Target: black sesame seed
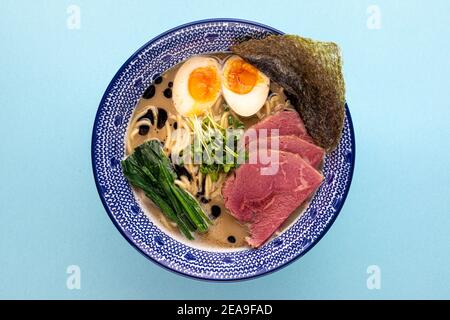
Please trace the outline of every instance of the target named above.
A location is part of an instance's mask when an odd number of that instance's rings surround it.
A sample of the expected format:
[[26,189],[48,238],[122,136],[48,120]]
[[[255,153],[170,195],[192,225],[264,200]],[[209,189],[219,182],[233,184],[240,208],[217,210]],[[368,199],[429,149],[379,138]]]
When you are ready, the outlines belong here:
[[173,87],[173,82],[172,81],[168,83],[168,87],[171,88]]
[[152,125],[154,124],[154,117],[153,113],[151,109],[149,109],[146,114],[139,118],[138,120],[141,120],[145,118],[149,119]]
[[159,108],[158,107],[158,112],[157,127],[158,129],[162,129],[165,125],[166,122],[168,118],[168,115],[165,109]]
[[210,201],[210,200],[204,197],[201,197],[200,201],[205,204],[209,203]]
[[147,134],[148,134],[150,127],[146,125],[143,125],[139,126],[139,135],[143,136]]
[[178,177],[185,176],[187,177],[189,181],[192,181],[193,178],[189,171],[183,166],[181,166],[177,164],[175,164],[174,167],[176,173]]
[[150,85],[145,91],[142,97],[145,99],[151,99],[155,94],[155,87],[154,85]]
[[205,194],[205,190],[206,178],[202,179],[202,181],[201,188],[199,192],[203,195]]
[[165,97],[169,99],[172,98],[172,89],[168,88],[166,88],[163,93]]
[[154,83],[157,84],[161,84],[163,80],[164,79],[160,76],[159,75],[156,79],[155,77]]
[[230,236],[227,238],[228,242],[233,243],[237,242],[236,241],[236,238],[234,236]]
[[214,218],[218,218],[220,216],[221,212],[221,208],[219,206],[215,205],[214,204],[211,208],[211,214]]
[[177,129],[177,122],[174,122],[173,124],[173,128],[176,129]]

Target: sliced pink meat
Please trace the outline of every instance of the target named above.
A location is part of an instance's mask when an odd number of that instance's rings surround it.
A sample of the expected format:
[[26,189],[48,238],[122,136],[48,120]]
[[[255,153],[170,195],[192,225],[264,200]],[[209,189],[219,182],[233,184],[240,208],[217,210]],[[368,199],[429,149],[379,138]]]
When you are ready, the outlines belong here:
[[296,209],[315,192],[323,180],[323,176],[300,156],[290,152],[270,150],[270,152],[278,154],[278,160],[269,166],[278,165],[278,169],[274,175],[262,175],[261,170],[269,165],[263,165],[259,162],[255,164],[243,164],[227,179],[221,191],[225,201],[225,206],[235,218],[244,223],[249,223],[250,236],[246,240],[251,247],[258,247],[268,240],[271,236],[291,214]]
[[249,129],[267,129],[268,131],[267,136],[270,136],[270,129],[279,129],[279,136],[293,135],[301,138],[309,142],[314,142],[308,133],[302,120],[299,115],[297,111],[289,111],[285,110],[276,113],[265,118],[256,124],[250,127]]
[[255,144],[252,148],[258,149],[262,146],[269,149],[276,150],[276,144],[275,139],[278,139],[278,150],[283,151],[294,153],[299,155],[313,167],[318,168],[320,165],[325,155],[324,149],[296,136],[288,135],[289,136],[269,137],[265,139],[260,137],[258,140],[258,144]]

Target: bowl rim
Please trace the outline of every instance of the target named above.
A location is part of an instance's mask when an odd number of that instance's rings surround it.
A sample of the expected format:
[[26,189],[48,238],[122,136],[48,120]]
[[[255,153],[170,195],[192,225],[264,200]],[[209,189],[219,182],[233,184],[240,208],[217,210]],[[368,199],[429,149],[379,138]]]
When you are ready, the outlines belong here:
[[351,142],[351,165],[348,179],[342,199],[334,215],[318,237],[302,252],[285,263],[270,270],[255,274],[231,279],[227,278],[215,278],[198,276],[182,272],[171,268],[148,255],[133,242],[125,233],[114,218],[101,191],[101,187],[98,179],[98,175],[95,163],[94,151],[97,140],[95,133],[98,126],[101,108],[104,103],[109,92],[119,76],[129,64],[133,60],[134,60],[143,49],[167,35],[188,27],[200,24],[219,22],[241,23],[264,28],[273,32],[273,33],[282,35],[284,32],[267,25],[249,20],[234,18],[211,18],[192,21],[176,26],[160,34],[148,41],[133,53],[121,66],[110,81],[100,101],[96,114],[92,130],[91,143],[91,160],[92,170],[98,194],[104,208],[114,225],[131,246],[135,248],[139,253],[157,265],[171,272],[182,276],[186,278],[209,282],[237,282],[254,279],[271,274],[288,266],[310,251],[325,235],[334,223],[341,211],[349,193],[354,173],[356,150],[354,128],[350,112],[346,101],[345,110],[349,125]]

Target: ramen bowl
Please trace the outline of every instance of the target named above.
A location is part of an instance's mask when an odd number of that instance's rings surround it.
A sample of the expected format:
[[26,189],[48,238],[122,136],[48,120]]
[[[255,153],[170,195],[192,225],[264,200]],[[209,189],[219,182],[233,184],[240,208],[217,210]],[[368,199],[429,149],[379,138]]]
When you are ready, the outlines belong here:
[[341,210],[351,184],[355,158],[355,141],[350,113],[347,104],[343,131],[338,147],[333,151],[325,156],[323,168],[324,181],[311,200],[301,216],[284,231],[258,249],[243,248],[235,249],[219,249],[198,247],[192,241],[175,238],[166,232],[145,213],[128,182],[122,172],[120,162],[125,156],[125,137],[129,121],[138,102],[146,89],[156,77],[172,67],[194,55],[228,51],[231,45],[249,39],[259,39],[274,34],[282,34],[282,32],[268,26],[253,22],[233,19],[215,19],[194,22],[177,27],[162,34],[151,40],[131,56],[118,71],[107,88],[101,101],[95,119],[92,137],[92,162],[94,176],[98,192],[106,211],[114,224],[128,242],[146,257],[163,267],[180,274],[201,279],[221,281],[247,279],[263,275],[277,270],[301,257],[319,241],[331,226]]

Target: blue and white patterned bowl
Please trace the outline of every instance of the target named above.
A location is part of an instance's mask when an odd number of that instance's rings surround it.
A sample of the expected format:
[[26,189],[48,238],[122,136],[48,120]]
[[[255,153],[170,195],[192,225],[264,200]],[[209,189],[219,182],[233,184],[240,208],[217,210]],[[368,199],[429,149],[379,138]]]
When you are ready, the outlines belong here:
[[94,125],[92,140],[92,163],[97,188],[105,208],[113,222],[126,239],[145,256],[164,267],[184,275],[211,280],[233,280],[244,279],[262,275],[277,270],[300,257],[315,245],[330,227],[341,209],[347,195],[352,178],[355,155],[354,134],[350,115],[347,105],[344,131],[337,149],[325,157],[324,170],[325,180],[303,215],[286,231],[257,250],[213,251],[202,250],[176,240],[157,227],[144,213],[136,199],[120,168],[120,161],[124,156],[124,138],[127,126],[137,101],[156,76],[192,55],[223,51],[227,51],[231,44],[252,38],[262,38],[272,34],[282,34],[277,30],[254,22],[231,19],[215,19],[190,23],[170,30],[151,40],[128,59],[113,78],[105,93],[99,106]]

